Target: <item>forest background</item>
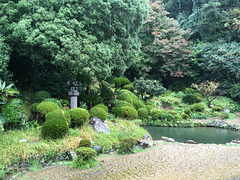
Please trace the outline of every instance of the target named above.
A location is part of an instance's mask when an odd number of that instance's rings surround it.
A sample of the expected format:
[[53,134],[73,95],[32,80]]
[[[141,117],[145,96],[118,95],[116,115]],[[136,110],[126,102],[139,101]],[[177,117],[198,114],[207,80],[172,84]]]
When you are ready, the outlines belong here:
[[221,83],[218,94],[230,97],[236,100],[240,100],[240,57],[240,33],[240,2],[236,0],[166,0],[162,1],[130,0],[53,0],[46,1],[37,0],[0,0],[0,79],[9,82],[14,82],[18,89],[34,91],[45,90],[51,93],[53,97],[63,98],[67,96],[68,89],[67,81],[71,80],[72,75],[76,75],[78,79],[82,83],[82,87],[86,87],[97,80],[112,82],[115,77],[125,76],[132,80],[141,78],[160,81],[163,86],[174,91],[182,90],[193,83],[200,83],[207,80]]

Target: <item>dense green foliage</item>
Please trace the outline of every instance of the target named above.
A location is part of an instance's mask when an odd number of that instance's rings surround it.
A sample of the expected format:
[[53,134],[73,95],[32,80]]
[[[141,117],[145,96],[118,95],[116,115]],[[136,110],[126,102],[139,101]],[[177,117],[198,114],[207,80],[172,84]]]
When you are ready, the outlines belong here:
[[37,107],[37,112],[40,113],[40,114],[45,116],[46,114],[54,110],[59,109],[59,107],[56,103],[52,102],[44,102],[40,103]]
[[129,138],[122,139],[120,143],[119,151],[117,152],[122,153],[132,153],[133,151],[134,146],[137,144],[136,138],[135,140],[133,137],[127,137]]
[[54,110],[46,114],[45,119],[45,121],[52,120],[66,121],[68,125],[69,126],[70,126],[71,118],[69,112],[59,109],[55,109],[57,110]]
[[10,51],[9,47],[4,41],[3,37],[0,34],[0,79],[6,81],[7,79],[8,81],[10,77],[11,79],[11,75],[7,69],[7,68],[9,64],[10,56],[9,56]]
[[108,115],[108,114],[105,109],[101,108],[103,107],[96,106],[90,109],[90,115],[93,117],[97,117],[101,119],[102,121],[106,120],[106,119]]
[[42,134],[43,138],[55,139],[62,138],[67,132],[69,128],[69,125],[67,121],[66,120],[51,118],[50,119],[43,123],[42,128]]
[[38,91],[36,92],[34,98],[35,96],[35,101],[40,102],[44,100],[44,99],[51,98],[51,96],[48,92],[44,91]]
[[86,109],[78,108],[73,108],[75,109],[70,109],[72,110],[68,111],[71,117],[71,122],[72,126],[79,126],[88,121],[89,119],[89,113]]
[[88,139],[82,139],[81,141],[80,139],[79,146],[80,147],[91,147],[91,141]]

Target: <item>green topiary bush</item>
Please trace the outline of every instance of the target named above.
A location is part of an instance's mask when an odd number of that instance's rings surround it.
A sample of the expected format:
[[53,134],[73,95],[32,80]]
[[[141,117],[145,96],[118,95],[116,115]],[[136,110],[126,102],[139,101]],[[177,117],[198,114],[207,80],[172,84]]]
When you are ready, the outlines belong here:
[[123,88],[128,90],[132,92],[134,91],[134,87],[133,84],[128,84],[123,87]]
[[131,104],[133,103],[133,101],[131,95],[128,91],[129,90],[122,90],[119,92],[119,96],[118,94],[117,99],[121,100],[126,101]]
[[50,119],[48,120],[47,121],[43,123],[42,128],[42,134],[43,138],[47,138],[54,139],[62,138],[67,132],[69,128],[69,126],[67,122],[68,121],[56,119]]
[[108,113],[108,107],[103,104],[99,104],[93,107],[99,107],[103,109]]
[[45,99],[41,102],[53,102],[57,104],[61,109],[62,105],[60,101],[60,100],[53,98],[48,98],[46,99]]
[[181,121],[182,120],[182,116],[178,114],[174,115],[174,120],[177,121]]
[[38,103],[33,103],[30,107],[30,112],[32,113],[36,113],[37,111],[37,106],[40,104]]
[[136,119],[138,116],[138,114],[135,108],[128,106],[124,106],[120,107],[115,107],[112,109],[112,113],[120,117],[121,118],[130,119],[128,120],[132,119]]
[[191,108],[192,109],[199,112],[203,112],[206,106],[202,103],[196,103],[192,105]]
[[87,161],[88,160],[93,159],[97,156],[97,152],[94,150],[88,147],[81,147],[76,150],[77,158],[79,158],[83,160],[83,161]]
[[187,114],[183,113],[182,116],[183,119],[189,119],[191,117]]
[[131,120],[132,119],[136,119],[138,116],[138,114],[135,108],[127,106],[122,106],[124,107],[121,107],[123,113],[123,117],[126,119]]
[[121,153],[132,153],[133,151],[134,146],[137,144],[137,140],[132,137],[127,137],[120,141],[120,146],[118,152]]
[[148,117],[148,110],[145,108],[140,108],[137,110],[138,114],[138,118],[143,119]]
[[150,113],[150,115],[154,121],[155,120],[160,119],[160,117],[164,112],[162,110],[155,108],[153,108]]
[[156,108],[152,105],[146,105],[146,109],[148,110],[149,114],[153,108]]
[[223,111],[223,108],[220,106],[215,106],[211,109],[214,111],[219,111],[217,112]]
[[91,147],[91,141],[88,139],[82,139],[81,141],[80,139],[79,146],[80,147]]
[[89,112],[85,109],[79,108],[75,108],[73,109],[72,109],[68,111],[70,115],[71,119],[71,124],[74,126],[79,126],[83,124],[83,123],[88,121],[89,119]]
[[99,107],[93,107],[92,109],[91,107],[90,114],[92,117],[97,117],[101,119],[103,121],[107,118],[108,114],[103,108]]
[[44,100],[44,99],[51,98],[51,97],[50,93],[49,93],[45,91],[37,91],[34,96],[35,101],[40,102]]
[[146,108],[144,104],[141,100],[133,100],[133,104],[136,110],[137,109],[138,110],[140,108]]
[[58,109],[54,110],[46,114],[45,119],[45,121],[52,120],[56,120],[54,119],[59,120],[63,120],[67,122],[68,126],[70,126],[71,120],[71,118],[69,112],[66,111],[61,109]]
[[126,101],[115,99],[117,100],[112,101],[112,103],[115,107],[126,106],[134,107],[132,104]]
[[123,88],[125,85],[130,84],[130,81],[126,78],[122,77],[118,77],[114,79],[115,87],[117,88],[121,88],[119,87]]
[[37,107],[37,112],[40,113],[40,114],[45,116],[46,114],[54,110],[59,109],[60,109],[58,105],[56,103],[50,102],[44,102],[40,103]]
[[88,147],[81,147],[76,150],[77,157],[74,161],[73,167],[74,166],[76,168],[90,168],[96,166],[96,161],[95,159],[97,155],[97,152],[94,150]]

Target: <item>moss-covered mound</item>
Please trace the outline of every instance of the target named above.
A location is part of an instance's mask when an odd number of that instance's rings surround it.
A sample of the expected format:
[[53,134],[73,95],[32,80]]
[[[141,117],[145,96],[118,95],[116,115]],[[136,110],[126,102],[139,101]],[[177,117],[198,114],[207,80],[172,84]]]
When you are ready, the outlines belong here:
[[143,119],[148,117],[148,110],[145,108],[139,108],[137,112],[138,112],[138,118]]
[[83,123],[88,121],[89,119],[89,112],[85,109],[79,108],[75,108],[73,109],[72,109],[68,111],[70,115],[71,119],[71,122],[72,126],[79,126],[83,124]]
[[57,139],[60,138],[64,137],[64,136],[67,132],[69,128],[69,126],[66,120],[52,119],[51,119],[47,120],[47,121],[43,123],[42,128],[42,134],[43,138]]
[[107,118],[108,114],[103,108],[99,107],[98,107],[94,106],[96,107],[91,108],[90,113],[91,117],[97,117],[101,119],[103,121]]
[[71,118],[69,112],[64,110],[58,109],[55,110],[50,112],[46,114],[45,119],[46,121],[51,120],[56,120],[54,119],[59,120],[63,120],[67,122],[68,126],[70,126]]
[[40,112],[40,114],[45,116],[46,114],[54,110],[59,109],[61,108],[55,103],[53,102],[43,102],[39,104],[36,109],[39,114]]

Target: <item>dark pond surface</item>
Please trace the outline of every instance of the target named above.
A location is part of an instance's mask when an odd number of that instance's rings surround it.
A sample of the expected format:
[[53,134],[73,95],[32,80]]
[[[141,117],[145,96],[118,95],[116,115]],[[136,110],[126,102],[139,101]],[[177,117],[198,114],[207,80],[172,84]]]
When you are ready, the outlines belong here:
[[220,144],[226,144],[226,143],[238,138],[240,139],[240,132],[235,131],[227,129],[215,128],[206,127],[196,128],[184,128],[164,127],[143,126],[143,128],[147,130],[151,135],[154,140],[159,140],[163,136],[169,137],[175,139],[175,141],[179,142],[183,142],[187,140],[193,140],[198,143],[211,144],[209,143]]

